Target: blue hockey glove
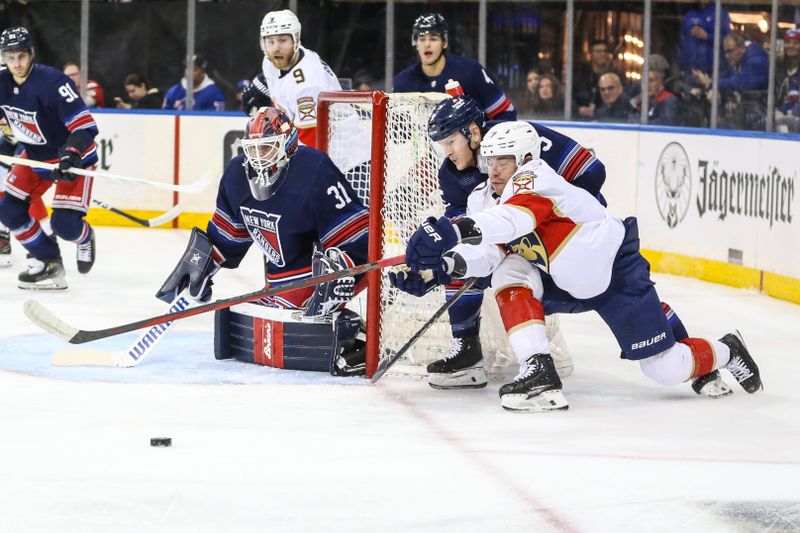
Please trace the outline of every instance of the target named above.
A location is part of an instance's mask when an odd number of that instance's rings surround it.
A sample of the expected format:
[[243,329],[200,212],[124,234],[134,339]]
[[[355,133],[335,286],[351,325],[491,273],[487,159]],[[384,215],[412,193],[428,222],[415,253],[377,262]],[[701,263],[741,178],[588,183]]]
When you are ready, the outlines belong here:
[[266,82],[265,77],[263,73],[259,73],[242,92],[242,101],[245,112],[249,114],[251,109],[264,107],[273,105]]
[[81,152],[77,147],[66,145],[58,150],[59,159],[58,168],[51,171],[51,176],[54,181],[64,181],[71,182],[76,180],[78,175],[65,171],[70,168],[81,168]]
[[173,271],[156,294],[157,298],[169,303],[182,291],[188,286],[190,297],[197,301],[204,302],[210,300],[212,292],[212,276],[219,270],[221,262],[214,259],[214,248],[207,234],[196,226],[192,231],[188,245],[177,265]]
[[458,243],[458,233],[447,217],[442,217],[437,220],[433,217],[429,217],[415,232],[411,237],[406,247],[406,264],[412,271],[433,270],[435,275],[439,276],[445,273],[446,269],[442,259],[443,254]]
[[388,275],[390,283],[392,286],[402,291],[417,297],[423,296],[440,284],[435,278],[426,282],[420,273],[411,271],[402,271],[396,272],[390,271]]

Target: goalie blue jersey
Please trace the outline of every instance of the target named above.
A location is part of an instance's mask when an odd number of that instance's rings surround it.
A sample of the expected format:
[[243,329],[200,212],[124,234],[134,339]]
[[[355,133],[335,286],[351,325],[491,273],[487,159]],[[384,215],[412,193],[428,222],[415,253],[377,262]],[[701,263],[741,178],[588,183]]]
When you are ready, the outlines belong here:
[[488,73],[478,61],[460,56],[447,54],[445,58],[445,66],[443,71],[439,76],[431,77],[425,75],[419,62],[405,69],[396,75],[393,80],[393,92],[445,92],[445,86],[450,79],[459,81],[466,95],[474,99],[485,113],[488,119],[507,120],[516,120],[517,114],[511,101],[501,88],[494,77]]
[[212,242],[224,256],[223,268],[236,268],[252,244],[256,243],[267,262],[267,281],[274,285],[310,277],[314,242],[320,242],[323,248],[337,247],[346,252],[357,265],[367,261],[368,212],[340,171],[325,153],[300,145],[290,159],[282,182],[275,193],[264,201],[256,200],[251,193],[246,174],[250,169],[244,165],[245,155],[235,156],[227,166],[221,179],[214,214],[207,227],[207,232]]
[[[605,201],[600,192],[606,176],[604,164],[588,150],[569,137],[542,125],[531,122],[541,139],[541,158],[560,175],[574,185],[584,189],[605,205]],[[446,210],[445,215],[451,218],[466,214],[467,198],[477,185],[482,184],[487,178],[487,174],[482,174],[478,168],[472,167],[460,172],[450,160],[446,158],[439,171],[439,184]],[[490,128],[498,122],[487,122],[486,131]]]
[[[28,77],[20,86],[15,82],[11,73],[7,70],[0,71],[0,107],[15,137],[24,146],[28,159],[53,163],[58,162],[58,151],[66,142],[70,134],[77,132],[84,134],[91,140],[97,135],[98,131],[94,120],[72,81],[60,71],[52,67],[38,64],[34,64]],[[96,146],[94,142],[90,142],[82,155],[82,166],[86,167],[97,162]]]

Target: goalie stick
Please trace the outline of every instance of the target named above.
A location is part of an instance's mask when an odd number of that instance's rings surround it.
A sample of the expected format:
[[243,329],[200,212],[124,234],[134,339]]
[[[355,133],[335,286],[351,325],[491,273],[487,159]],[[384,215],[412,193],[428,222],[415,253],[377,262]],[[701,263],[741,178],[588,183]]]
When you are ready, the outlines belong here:
[[177,204],[167,211],[156,217],[149,219],[143,219],[114,207],[103,201],[92,197],[92,203],[100,207],[130,220],[142,226],[149,227],[156,227],[171,221],[181,214],[182,210],[181,206]]
[[350,268],[249,293],[208,303],[192,308],[153,317],[122,325],[100,330],[80,330],[71,326],[57,316],[36,300],[29,300],[24,303],[23,312],[31,321],[46,331],[73,344],[80,344],[116,335],[159,324],[229,307],[234,305],[258,300],[270,296],[292,290],[304,288],[349,276],[354,276],[375,270],[403,264],[405,260],[404,254],[367,263]]
[[[136,366],[144,360],[173,326],[176,321],[171,321],[160,324],[154,325],[143,333],[125,350],[116,352],[86,349],[80,350],[61,350],[54,353],[51,363],[56,366],[74,366],[78,365],[101,366],[112,366],[128,368]],[[173,313],[196,306],[200,303],[188,297],[188,290],[184,290],[169,304],[168,312]]]
[[371,379],[371,383],[376,383],[393,365],[399,361],[422,336],[456,301],[474,285],[478,278],[469,278],[459,290],[454,294],[452,298],[445,302],[423,326],[393,355],[381,361]]
[[[193,183],[186,185],[181,185],[123,176],[109,173],[95,171],[73,167],[66,170],[73,174],[97,178],[104,178],[133,183],[145,184],[166,190],[175,192],[196,193],[203,191],[208,185],[210,178],[210,172],[204,173],[201,178]],[[52,170],[58,168],[58,164],[47,163],[29,159],[10,156],[0,155],[0,161],[13,165],[21,165],[33,168]]]

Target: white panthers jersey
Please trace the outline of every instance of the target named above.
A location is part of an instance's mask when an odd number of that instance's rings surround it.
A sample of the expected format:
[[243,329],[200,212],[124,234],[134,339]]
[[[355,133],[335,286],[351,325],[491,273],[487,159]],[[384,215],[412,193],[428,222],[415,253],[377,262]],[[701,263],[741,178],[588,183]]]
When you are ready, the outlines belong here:
[[318,96],[321,91],[332,90],[342,90],[337,77],[326,63],[321,59],[317,53],[300,46],[302,57],[299,62],[283,75],[270,61],[265,55],[262,66],[269,90],[270,96],[277,105],[285,111],[296,127],[301,128],[307,128],[316,126],[316,108]]
[[488,275],[503,259],[504,253],[495,245],[504,245],[506,250],[515,252],[551,275],[557,285],[579,299],[591,298],[604,292],[609,286],[614,260],[625,233],[623,223],[612,215],[586,191],[570,184],[542,160],[536,159],[520,167],[506,185],[499,199],[495,198],[489,182],[476,188],[468,198],[467,214],[482,232],[483,240],[480,246],[458,245],[458,252],[468,261],[467,277]]

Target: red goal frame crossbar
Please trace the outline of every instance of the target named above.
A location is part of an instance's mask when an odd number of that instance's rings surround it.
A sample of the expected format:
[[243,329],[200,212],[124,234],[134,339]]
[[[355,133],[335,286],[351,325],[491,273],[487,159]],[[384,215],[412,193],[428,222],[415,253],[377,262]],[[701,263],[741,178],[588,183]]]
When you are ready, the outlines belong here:
[[[320,93],[318,98],[317,117],[317,149],[327,153],[329,148],[329,106],[334,103],[371,104],[372,110],[371,135],[371,151],[369,205],[368,261],[379,261],[383,255],[383,224],[382,213],[384,197],[383,176],[385,161],[385,132],[388,95],[381,91],[331,91]],[[367,273],[366,360],[366,376],[371,377],[377,368],[379,360],[381,298],[381,270],[374,270]]]

